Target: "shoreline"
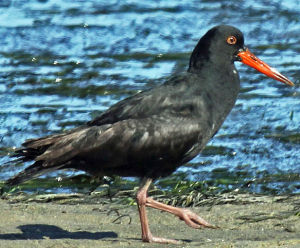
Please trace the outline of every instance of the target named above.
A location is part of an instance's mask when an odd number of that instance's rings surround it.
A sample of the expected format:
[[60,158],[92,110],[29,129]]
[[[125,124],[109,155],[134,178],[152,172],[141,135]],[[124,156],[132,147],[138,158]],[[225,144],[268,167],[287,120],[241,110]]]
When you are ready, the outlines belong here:
[[107,199],[97,198],[80,194],[65,194],[33,195],[26,197],[21,194],[17,196],[10,196],[0,200],[1,215],[0,220],[0,247],[80,247],[170,247],[256,247],[300,247],[300,195],[278,196],[259,196],[248,194],[224,194],[215,199],[215,204],[205,204],[191,209],[209,222],[221,228],[215,229],[193,229],[187,226],[181,221],[169,214],[156,210],[148,208],[150,227],[153,234],[168,238],[175,238],[182,241],[182,245],[165,245],[142,243],[140,239],[140,225],[136,206],[131,206],[113,202],[108,204]]

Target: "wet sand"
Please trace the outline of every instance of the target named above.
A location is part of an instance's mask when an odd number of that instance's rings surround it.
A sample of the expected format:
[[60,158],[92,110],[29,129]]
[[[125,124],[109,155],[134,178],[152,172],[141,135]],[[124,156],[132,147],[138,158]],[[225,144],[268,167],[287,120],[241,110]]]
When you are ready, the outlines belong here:
[[180,240],[184,243],[177,245],[165,245],[142,243],[140,239],[140,225],[136,206],[130,206],[113,203],[109,204],[101,202],[90,202],[81,195],[74,195],[69,197],[64,195],[56,195],[52,196],[36,196],[29,198],[11,197],[0,200],[0,247],[61,247],[88,248],[121,247],[217,247],[223,248],[236,247],[287,247],[300,248],[300,196],[279,196],[275,197],[265,196],[241,195],[234,196],[230,195],[222,195],[220,199],[214,203],[191,209],[210,222],[221,228],[215,229],[191,229],[177,218],[153,209],[148,210],[152,234]]

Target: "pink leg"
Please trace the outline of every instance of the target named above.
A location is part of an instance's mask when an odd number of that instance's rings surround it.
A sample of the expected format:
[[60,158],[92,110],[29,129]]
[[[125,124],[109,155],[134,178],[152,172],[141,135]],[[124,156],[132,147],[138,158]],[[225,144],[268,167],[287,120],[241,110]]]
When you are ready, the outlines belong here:
[[150,185],[153,179],[144,179],[142,184],[137,194],[137,200],[140,219],[142,230],[142,238],[143,242],[152,242],[169,244],[177,244],[181,242],[175,240],[156,237],[153,236],[149,228],[148,220],[146,212],[146,208],[147,206],[171,213],[178,217],[182,220],[184,220],[186,224],[193,228],[208,227],[213,228],[213,226],[197,215],[191,211],[187,209],[178,208],[164,204],[154,200],[147,196],[147,192]]
[[146,212],[147,194],[148,189],[152,181],[152,179],[146,179],[143,183],[139,190],[137,194],[137,201],[140,219],[142,231],[142,241],[144,242],[155,243],[174,244],[178,244],[181,243],[175,240],[155,237],[154,237],[151,232],[149,227],[148,220]]

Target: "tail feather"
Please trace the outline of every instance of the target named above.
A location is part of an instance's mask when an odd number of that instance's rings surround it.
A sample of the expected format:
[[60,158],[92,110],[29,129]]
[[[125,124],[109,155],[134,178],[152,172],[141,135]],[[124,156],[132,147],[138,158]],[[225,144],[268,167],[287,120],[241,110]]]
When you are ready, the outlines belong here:
[[[22,162],[33,161],[33,164],[31,165],[11,179],[7,180],[6,184],[10,186],[16,185],[45,173],[60,169],[63,167],[66,168],[72,164],[72,160],[82,151],[97,144],[99,145],[99,135],[108,129],[112,125],[106,125],[99,127],[87,127],[83,126],[62,134],[44,137],[36,139],[27,140],[22,144],[22,148],[16,150],[12,157],[16,157],[16,161]],[[104,141],[114,133],[112,132],[107,132]],[[78,168],[73,166],[72,168]]]
[[48,146],[43,146],[45,147],[35,148],[21,148],[16,150],[11,156],[12,157],[18,157],[18,161],[19,160],[24,162],[34,160],[36,157],[40,155],[47,150]]
[[[12,157],[17,158],[7,162],[7,164],[17,163],[21,162],[34,161],[36,157],[44,153],[48,148],[51,144],[50,139],[54,140],[54,137],[49,136],[43,138],[27,140],[22,145],[23,147],[16,150],[11,156]],[[13,186],[21,183],[31,179],[47,172],[51,170],[55,170],[56,167],[50,168],[46,168],[42,165],[44,161],[36,161],[31,165],[24,170],[8,180],[4,183],[8,186]]]
[[37,139],[32,139],[25,141],[22,145],[23,147],[16,150],[11,156],[12,157],[17,158],[7,162],[7,164],[23,162],[34,161],[34,163],[21,172],[15,176],[7,180],[5,183],[8,186],[13,186],[39,176],[50,171],[53,171],[63,166],[63,164],[50,167],[46,167],[42,164],[46,161],[40,160],[35,159],[42,154],[56,141],[63,135],[52,135],[54,136],[49,136]]
[[49,168],[45,168],[43,165],[43,161],[37,161],[37,162],[26,168],[26,169],[19,173],[15,176],[9,179],[4,183],[9,186],[14,186],[31,179],[34,178],[35,178],[47,172],[53,171],[58,169],[64,165],[62,165],[58,166]]

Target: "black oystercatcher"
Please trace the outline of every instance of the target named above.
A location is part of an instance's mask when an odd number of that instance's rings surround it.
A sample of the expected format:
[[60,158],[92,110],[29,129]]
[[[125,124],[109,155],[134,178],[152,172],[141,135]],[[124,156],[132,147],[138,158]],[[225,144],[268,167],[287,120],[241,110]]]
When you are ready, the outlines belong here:
[[292,86],[293,82],[257,58],[245,47],[243,34],[237,29],[231,26],[221,25],[211,29],[202,37],[191,54],[188,71],[180,75],[173,76],[161,85],[149,90],[139,93],[119,102],[111,107],[100,116],[84,125],[61,134],[28,140],[17,150],[15,155],[23,161],[33,161],[33,164],[7,182],[8,185],[15,185],[47,172],[60,169],[73,168],[85,171],[93,175],[110,175],[133,176],[142,178],[140,188],[137,194],[137,201],[142,230],[142,238],[143,242],[176,243],[178,241],[153,236],[150,231],[145,207],[151,207],[174,214],[182,220],[189,226],[194,228],[207,227],[213,226],[188,209],[182,209],[162,204],[147,196],[147,191],[152,181],[158,178],[171,174],[176,168],[189,161],[202,151],[205,145],[216,133],[233,107],[239,92],[240,85],[238,73],[234,65],[234,61],[239,61],[252,67],[272,78]]

